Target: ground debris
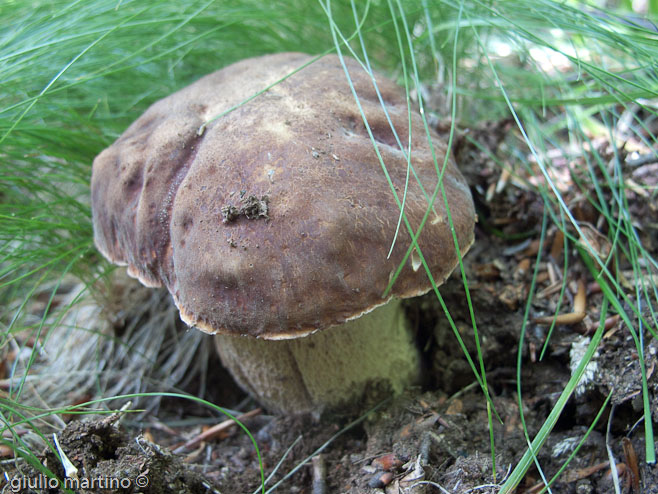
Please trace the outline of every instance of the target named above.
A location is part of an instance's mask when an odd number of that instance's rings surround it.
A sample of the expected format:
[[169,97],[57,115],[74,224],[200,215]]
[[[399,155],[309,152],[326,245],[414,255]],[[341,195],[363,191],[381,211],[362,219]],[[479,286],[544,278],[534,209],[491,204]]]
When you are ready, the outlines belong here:
[[30,465],[5,471],[5,477],[13,492],[14,482],[20,480],[32,483],[24,485],[24,489],[15,492],[46,492],[53,494],[65,493],[67,488],[81,494],[104,492],[128,493],[139,492],[152,494],[174,492],[185,494],[198,494],[207,492],[206,483],[201,476],[185,467],[181,460],[166,449],[152,443],[142,436],[132,437],[112,420],[100,419],[70,422],[58,435],[61,450],[77,469],[77,476],[67,478],[61,460],[52,448],[46,448],[39,459],[44,466],[56,475],[56,479],[47,478],[42,472],[37,472]]
[[235,220],[239,217],[240,213],[239,209],[233,205],[229,204],[222,207],[221,210],[223,221],[225,223],[231,222]]
[[249,195],[245,197],[243,195],[240,200],[240,206],[238,207],[232,204],[227,204],[221,207],[222,222],[226,223],[233,222],[243,215],[250,220],[254,220],[262,218],[269,219],[269,197],[265,195],[258,197],[254,195]]
[[239,211],[249,219],[269,218],[268,214],[269,210],[269,199],[266,195],[259,198],[253,195],[249,195],[248,197],[242,199],[242,204]]

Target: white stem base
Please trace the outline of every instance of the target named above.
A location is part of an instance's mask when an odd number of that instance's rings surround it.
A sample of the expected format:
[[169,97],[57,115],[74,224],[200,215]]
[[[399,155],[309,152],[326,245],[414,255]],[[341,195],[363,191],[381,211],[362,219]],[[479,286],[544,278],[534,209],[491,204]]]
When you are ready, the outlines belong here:
[[268,340],[220,335],[215,337],[216,346],[223,363],[240,385],[270,411],[281,413],[321,413],[326,410],[348,409],[357,405],[366,394],[370,397],[381,397],[399,393],[407,386],[418,380],[420,368],[419,356],[399,300],[392,301],[353,321],[321,331],[309,336],[292,340]]

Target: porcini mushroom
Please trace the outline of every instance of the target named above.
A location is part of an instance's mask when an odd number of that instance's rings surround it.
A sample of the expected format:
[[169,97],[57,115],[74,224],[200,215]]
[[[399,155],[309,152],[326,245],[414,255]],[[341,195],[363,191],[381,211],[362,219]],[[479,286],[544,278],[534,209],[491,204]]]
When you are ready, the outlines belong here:
[[[128,266],[128,272],[147,286],[167,286],[186,324],[213,334],[223,362],[238,382],[269,409],[280,412],[318,412],[354,404],[369,390],[395,394],[419,377],[419,357],[399,299],[425,294],[432,286],[415,253],[408,259],[389,293],[383,294],[412,241],[404,225],[389,255],[400,213],[337,55],[325,56],[285,78],[312,59],[301,53],[283,53],[241,61],[207,76],[151,106],[121,137],[94,160],[92,177],[92,205],[96,247],[112,262]],[[438,195],[417,243],[437,283],[442,283],[472,243],[475,214],[469,188],[451,159],[442,178],[460,252],[456,251],[442,195]],[[375,77],[382,99],[405,149],[401,151],[370,77],[354,59],[344,60],[390,179],[401,201],[407,175],[409,120],[406,101],[400,88],[382,76]],[[432,148],[428,142],[420,115],[412,114],[411,161],[418,179],[411,174],[403,210],[412,228],[417,230],[428,207],[428,200],[436,186],[447,148],[432,130]]]

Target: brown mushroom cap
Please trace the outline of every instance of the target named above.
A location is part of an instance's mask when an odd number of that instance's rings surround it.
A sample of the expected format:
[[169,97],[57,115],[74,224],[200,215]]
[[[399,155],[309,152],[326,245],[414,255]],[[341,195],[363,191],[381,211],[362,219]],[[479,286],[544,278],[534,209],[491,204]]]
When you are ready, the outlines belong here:
[[[391,297],[408,298],[427,292],[432,287],[426,273],[409,258],[386,300],[382,295],[409,246],[411,238],[403,224],[391,255],[387,258],[400,214],[337,56],[325,56],[208,125],[200,136],[198,130],[205,122],[235,106],[307,63],[312,57],[298,53],[285,53],[244,60],[211,74],[151,106],[121,137],[94,160],[92,177],[92,204],[96,246],[112,262],[128,265],[129,273],[150,286],[165,285],[171,292],[185,322],[211,333],[244,334],[272,339],[291,338],[351,320],[385,303]],[[407,161],[396,142],[369,76],[355,60],[346,59],[347,67],[398,196],[402,198],[407,176]],[[418,242],[437,284],[442,283],[459,261],[440,192]],[[475,214],[469,189],[453,162],[449,160],[443,180],[461,253],[472,245]],[[412,114],[412,164],[428,195],[433,193],[446,150],[440,138],[431,130],[437,166],[433,158],[420,115]],[[377,75],[377,84],[400,139],[406,147],[408,139],[408,113],[403,91],[391,81]],[[413,228],[417,229],[429,204],[413,174],[410,178],[404,210]]]

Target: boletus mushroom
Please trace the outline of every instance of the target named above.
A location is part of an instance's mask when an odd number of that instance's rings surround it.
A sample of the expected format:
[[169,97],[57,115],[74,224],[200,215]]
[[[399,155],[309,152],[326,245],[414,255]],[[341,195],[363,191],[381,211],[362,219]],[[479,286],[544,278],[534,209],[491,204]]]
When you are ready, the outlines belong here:
[[[419,355],[399,300],[427,293],[432,287],[415,249],[387,294],[386,289],[412,243],[404,222],[395,238],[400,212],[395,193],[413,230],[417,230],[428,208],[430,212],[417,243],[436,282],[442,283],[472,244],[475,215],[469,188],[451,159],[446,165],[442,179],[460,252],[455,247],[442,193],[430,204],[447,150],[440,137],[430,129],[431,147],[421,117],[414,112],[410,120],[404,92],[390,80],[376,75],[377,86],[389,116],[384,111],[370,76],[353,58],[344,61],[394,190],[388,182],[338,57],[327,55],[294,72],[312,59],[301,53],[282,53],[241,61],[209,75],[154,104],[94,160],[91,186],[95,245],[111,262],[129,267],[127,272],[148,286],[167,286],[185,322],[215,336],[221,359],[240,385],[273,412],[319,412],[357,405],[364,394],[398,392],[419,378]],[[407,168],[410,123],[412,173]]]

